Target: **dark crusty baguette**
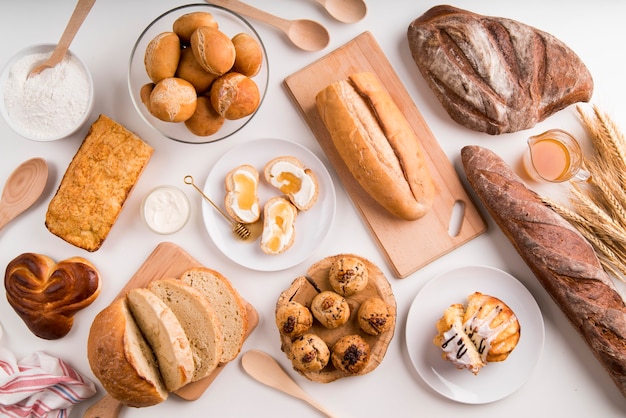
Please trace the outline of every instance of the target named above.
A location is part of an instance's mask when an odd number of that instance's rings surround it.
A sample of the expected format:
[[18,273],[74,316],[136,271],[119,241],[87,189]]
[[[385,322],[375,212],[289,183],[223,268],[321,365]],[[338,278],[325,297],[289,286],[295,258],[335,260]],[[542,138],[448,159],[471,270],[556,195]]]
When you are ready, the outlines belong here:
[[491,215],[540,282],[590,347],[593,353],[610,375],[621,392],[626,398],[626,305],[609,276],[605,273],[592,247],[573,226],[544,204],[536,193],[526,187],[522,181],[506,164],[501,158],[491,151],[477,146],[467,146],[462,149],[462,161],[468,181]]
[[511,19],[484,16],[450,6],[440,5],[432,8],[411,23],[407,33],[409,45],[415,63],[445,109],[456,122],[471,129],[492,134],[499,134],[527,129],[558,111],[576,102],[590,100],[593,89],[593,81],[590,73],[580,58],[564,43],[550,34]]

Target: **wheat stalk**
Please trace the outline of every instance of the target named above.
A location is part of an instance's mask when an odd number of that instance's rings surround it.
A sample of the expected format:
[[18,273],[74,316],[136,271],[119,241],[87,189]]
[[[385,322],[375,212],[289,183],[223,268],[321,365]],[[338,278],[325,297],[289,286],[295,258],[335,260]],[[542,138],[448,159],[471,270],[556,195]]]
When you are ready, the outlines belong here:
[[625,281],[626,271],[626,174],[626,141],[620,130],[607,114],[601,111],[597,106],[593,106],[592,112],[585,112],[581,106],[577,106],[578,113],[591,140],[594,154],[585,160],[585,167],[591,174],[591,180],[587,183],[569,182],[572,186],[570,199],[571,209],[543,197],[544,203],[558,213],[578,230],[593,246],[605,270],[621,280]]

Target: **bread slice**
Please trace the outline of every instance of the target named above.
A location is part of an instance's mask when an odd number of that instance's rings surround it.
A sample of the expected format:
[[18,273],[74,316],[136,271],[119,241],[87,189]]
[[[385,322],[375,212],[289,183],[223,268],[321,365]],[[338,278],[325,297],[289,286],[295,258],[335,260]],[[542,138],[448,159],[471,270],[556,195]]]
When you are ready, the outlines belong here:
[[157,295],[145,288],[136,288],[129,291],[126,295],[129,307],[137,324],[155,353],[165,385],[171,391],[175,391],[191,381],[195,367],[191,346],[182,326],[173,312]]
[[145,407],[157,404],[165,400],[168,396],[168,392],[162,380],[156,359],[151,349],[136,325],[129,309],[125,298],[120,298],[96,315],[90,330],[87,343],[87,350],[88,358],[91,369],[109,395],[123,404],[132,407]]
[[196,381],[207,376],[215,370],[222,358],[223,346],[223,339],[221,323],[218,319],[215,311],[205,296],[198,290],[179,280],[167,278],[151,282],[148,288],[166,303],[176,316],[183,328],[189,340],[193,354],[195,369],[193,374],[192,381]]
[[319,186],[317,178],[312,170],[306,167],[300,160],[293,156],[282,156],[273,159],[266,164],[264,168],[264,176],[267,182],[278,189],[286,195],[291,202],[298,210],[305,211],[309,209],[316,203],[319,193]]
[[268,254],[273,255],[282,253],[289,249],[293,245],[295,238],[295,223],[298,211],[296,207],[286,198],[278,196],[267,201],[264,207],[263,228],[260,244],[262,251]]
[[202,292],[213,307],[222,325],[223,337],[223,349],[222,362],[225,363],[235,358],[239,353],[242,347],[248,327],[248,319],[246,306],[243,300],[227,279],[218,272],[208,268],[202,267],[198,267],[189,270],[182,274],[181,280]]
[[244,164],[235,168],[228,173],[225,178],[225,185],[226,193],[224,201],[227,213],[235,220],[242,223],[252,223],[257,221],[260,216],[260,209],[258,193],[259,175],[258,171],[252,166],[248,164]]

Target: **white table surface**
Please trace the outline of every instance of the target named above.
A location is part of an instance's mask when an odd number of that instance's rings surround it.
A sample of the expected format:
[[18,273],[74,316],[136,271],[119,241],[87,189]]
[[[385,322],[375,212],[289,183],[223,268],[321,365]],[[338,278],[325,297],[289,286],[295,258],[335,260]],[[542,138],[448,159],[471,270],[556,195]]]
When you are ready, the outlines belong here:
[[[2,119],[0,123],[0,178],[3,182],[18,164],[31,157],[42,156],[49,162],[50,178],[43,196],[34,207],[0,231],[0,267],[22,252],[39,252],[60,260],[77,254],[91,260],[100,270],[104,283],[101,295],[91,306],[77,314],[74,327],[65,338],[49,342],[33,336],[2,296],[0,303],[0,317],[5,333],[2,342],[20,357],[39,349],[60,357],[94,380],[86,356],[86,341],[91,321],[113,298],[158,244],[165,240],[177,243],[202,263],[223,272],[260,314],[260,323],[242,350],[262,349],[276,357],[304,389],[340,417],[405,416],[522,417],[530,416],[613,417],[626,415],[626,402],[600,364],[491,219],[486,233],[403,279],[395,278],[308,127],[282,86],[284,78],[367,30],[375,36],[450,160],[461,174],[459,151],[465,144],[479,144],[493,149],[511,164],[517,164],[528,136],[556,126],[581,136],[582,128],[573,108],[566,109],[528,131],[494,137],[465,129],[450,119],[423,80],[411,58],[406,37],[407,25],[437,2],[368,0],[369,12],[364,20],[351,26],[333,21],[314,0],[248,0],[252,4],[286,18],[312,18],[328,26],[332,42],[325,50],[313,53],[292,48],[282,33],[260,22],[251,21],[265,42],[270,62],[270,84],[265,102],[251,123],[229,140],[207,145],[180,144],[158,136],[140,117],[131,103],[126,82],[129,53],[138,35],[155,16],[184,2],[177,0],[125,1],[98,1],[71,46],[91,69],[97,93],[92,121],[102,112],[136,132],[156,149],[152,159],[102,248],[94,254],[75,248],[49,233],[44,226],[45,210],[67,166],[86,133],[87,127],[68,139],[50,143],[29,141],[14,133]],[[490,265],[514,275],[531,291],[541,309],[545,323],[545,345],[543,354],[528,382],[507,398],[486,405],[466,405],[450,400],[430,390],[411,366],[405,339],[406,315],[415,295],[431,278],[450,269],[475,264]],[[259,138],[280,138],[296,141],[313,151],[329,168],[337,190],[337,216],[327,240],[304,263],[280,272],[259,273],[239,266],[222,256],[207,234],[202,221],[199,196],[181,182],[187,173],[203,181],[215,161],[233,146]],[[398,302],[397,330],[382,364],[370,374],[326,384],[311,383],[295,373],[281,351],[273,315],[276,299],[283,290],[314,261],[342,252],[353,252],[370,259],[388,275]],[[478,2],[459,0],[453,4],[484,14],[514,18],[549,32],[566,42],[585,62],[596,80],[593,100],[626,129],[624,40],[626,36],[626,2],[603,0],[590,1],[544,0]],[[320,415],[305,403],[266,387],[245,375],[238,359],[228,366],[200,399],[191,403],[174,397],[152,408],[122,410],[122,417],[182,416],[189,417],[295,416],[315,417]],[[4,3],[0,8],[0,63],[6,62],[15,52],[31,44],[57,42],[76,2],[32,0]],[[164,184],[179,185],[194,203],[191,219],[181,232],[165,237],[150,232],[140,219],[139,202],[152,187]],[[98,395],[75,408],[71,416],[81,416],[88,406],[103,395],[100,385]],[[537,189],[559,195],[562,189],[541,187]],[[431,338],[432,330],[424,330],[424,338]]]

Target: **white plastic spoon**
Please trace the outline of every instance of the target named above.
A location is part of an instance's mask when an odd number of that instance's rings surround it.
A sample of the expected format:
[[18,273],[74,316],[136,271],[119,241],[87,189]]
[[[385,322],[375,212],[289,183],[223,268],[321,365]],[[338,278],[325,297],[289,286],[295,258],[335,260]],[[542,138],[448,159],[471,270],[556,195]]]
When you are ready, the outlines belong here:
[[285,371],[275,359],[266,353],[258,350],[250,350],[243,355],[241,360],[244,370],[251,376],[259,382],[302,400],[308,403],[324,414],[329,418],[335,418],[335,416],[329,412],[306,393]]

